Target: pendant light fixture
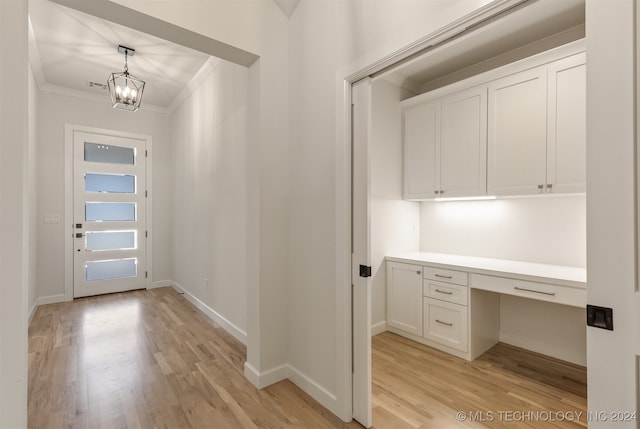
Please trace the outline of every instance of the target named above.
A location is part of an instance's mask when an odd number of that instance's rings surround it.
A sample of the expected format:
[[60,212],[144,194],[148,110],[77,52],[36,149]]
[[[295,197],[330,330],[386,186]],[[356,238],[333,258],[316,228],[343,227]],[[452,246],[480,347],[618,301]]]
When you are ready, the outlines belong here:
[[109,91],[113,107],[125,110],[136,111],[139,109],[145,85],[145,82],[128,73],[128,66],[127,57],[135,55],[135,49],[119,45],[117,49],[119,53],[125,54],[125,61],[124,72],[121,73],[117,72],[111,74],[108,80]]

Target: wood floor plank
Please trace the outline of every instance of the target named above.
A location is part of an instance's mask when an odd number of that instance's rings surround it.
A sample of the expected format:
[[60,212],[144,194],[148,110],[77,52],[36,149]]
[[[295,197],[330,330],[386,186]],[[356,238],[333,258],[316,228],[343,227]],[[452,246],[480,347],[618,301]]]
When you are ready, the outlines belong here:
[[[71,302],[39,306],[29,329],[29,428],[106,428],[110,429],[187,428],[308,428],[329,429],[362,427],[355,422],[344,423],[287,379],[258,391],[244,377],[245,347],[170,287],[79,299]],[[375,429],[470,428],[583,428],[587,422],[506,421],[497,417],[499,412],[513,410],[586,411],[586,373],[584,368],[501,344],[473,362],[468,362],[389,333],[373,337],[373,420]],[[495,417],[492,421],[479,421],[490,413]],[[467,419],[460,419],[457,412],[464,412]]]

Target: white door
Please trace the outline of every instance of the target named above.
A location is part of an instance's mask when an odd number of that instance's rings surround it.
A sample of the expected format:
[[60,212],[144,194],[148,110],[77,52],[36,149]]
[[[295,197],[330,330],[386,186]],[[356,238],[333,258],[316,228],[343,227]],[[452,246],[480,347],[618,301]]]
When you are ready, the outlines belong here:
[[353,320],[353,417],[365,427],[370,427],[372,423],[371,381],[371,277],[367,276],[366,270],[371,268],[369,197],[369,153],[368,148],[371,126],[371,80],[366,78],[352,85],[352,101],[353,105],[352,122],[352,185],[353,189],[352,228],[353,252],[352,256]]
[[74,297],[79,297],[145,288],[147,273],[146,246],[147,242],[146,153],[146,140],[113,136],[103,134],[75,131],[74,136],[74,185],[73,204],[74,208],[73,233],[74,270],[73,281]]
[[638,235],[640,183],[637,173],[640,162],[639,153],[640,95],[638,84],[640,65],[640,35],[638,28],[640,10],[636,0],[588,0],[586,6],[588,36],[586,57],[588,62],[586,73],[587,99],[587,259],[588,280],[587,302],[592,305],[612,309],[613,330],[587,327],[587,356],[589,429],[635,429],[639,428],[640,398],[640,287],[638,283]]

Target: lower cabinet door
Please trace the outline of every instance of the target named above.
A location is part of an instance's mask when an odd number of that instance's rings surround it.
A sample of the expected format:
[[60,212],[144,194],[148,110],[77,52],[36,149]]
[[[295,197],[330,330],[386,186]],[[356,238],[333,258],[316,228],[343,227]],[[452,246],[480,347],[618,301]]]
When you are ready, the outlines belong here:
[[429,298],[424,298],[424,323],[423,336],[428,339],[439,343],[460,351],[466,352],[468,348],[468,315],[466,306],[450,303]]
[[422,276],[422,267],[409,264],[391,262],[387,262],[387,325],[415,335],[422,336],[423,321],[422,294],[423,287]]

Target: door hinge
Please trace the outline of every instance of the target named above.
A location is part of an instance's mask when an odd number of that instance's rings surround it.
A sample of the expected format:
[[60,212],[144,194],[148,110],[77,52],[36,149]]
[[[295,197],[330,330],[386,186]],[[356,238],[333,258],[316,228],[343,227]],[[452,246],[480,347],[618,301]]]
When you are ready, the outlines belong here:
[[360,265],[359,268],[359,276],[364,278],[371,277],[372,273],[372,269],[371,266]]
[[145,157],[148,157],[148,150],[145,150]]

